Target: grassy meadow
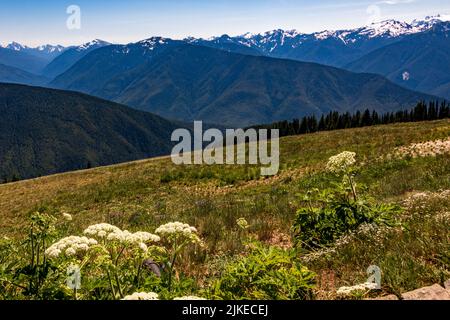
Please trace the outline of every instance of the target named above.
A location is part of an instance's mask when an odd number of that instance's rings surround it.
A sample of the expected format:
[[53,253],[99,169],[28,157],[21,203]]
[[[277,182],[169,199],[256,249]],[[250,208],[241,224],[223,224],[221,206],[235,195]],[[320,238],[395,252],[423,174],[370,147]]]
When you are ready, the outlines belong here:
[[[354,285],[367,279],[366,268],[371,265],[378,265],[382,271],[382,290],[369,295],[374,297],[389,294],[399,295],[403,292],[435,283],[441,283],[450,278],[450,192],[450,155],[446,154],[399,158],[392,156],[398,148],[416,143],[450,138],[450,119],[432,122],[408,123],[328,132],[281,138],[280,173],[273,177],[260,177],[258,166],[176,166],[166,157],[45,177],[37,179],[0,185],[0,236],[19,241],[27,236],[30,215],[37,210],[58,217],[65,213],[72,215],[72,221],[61,223],[61,236],[79,234],[90,225],[104,222],[132,231],[150,231],[167,222],[180,221],[196,227],[206,246],[195,253],[187,251],[179,271],[196,279],[196,287],[201,291],[212,277],[219,276],[228,262],[238,260],[249,251],[245,239],[257,239],[265,245],[285,249],[293,247],[292,226],[303,194],[314,188],[323,189],[340,179],[325,170],[329,158],[344,151],[351,151],[357,154],[358,168],[355,180],[365,186],[364,193],[379,202],[399,204],[402,208],[401,226],[351,232],[330,247],[314,251],[300,250],[298,256],[307,268],[317,274],[314,299],[335,299],[337,287]],[[249,223],[245,231],[236,224],[238,218],[243,218]]]

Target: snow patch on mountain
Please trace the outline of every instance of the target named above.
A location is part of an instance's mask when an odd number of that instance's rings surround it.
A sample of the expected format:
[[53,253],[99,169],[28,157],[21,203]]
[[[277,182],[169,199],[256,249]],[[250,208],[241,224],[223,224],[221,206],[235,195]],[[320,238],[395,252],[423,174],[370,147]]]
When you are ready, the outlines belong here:
[[81,45],[76,48],[77,51],[82,51],[89,50],[93,48],[97,48],[105,46],[110,45],[110,43],[99,39],[96,39],[89,42],[85,43]]
[[135,44],[137,44],[141,46],[146,48],[148,50],[152,51],[158,47],[158,46],[165,45],[169,43],[170,39],[159,37],[151,37],[151,38],[140,41]]
[[35,51],[47,53],[55,53],[55,52],[59,53],[63,51],[66,48],[60,45],[51,45],[49,44],[43,45],[36,47],[28,47],[30,46],[23,45],[17,42],[12,42],[6,45],[0,45],[0,47],[16,51],[20,51],[29,52]]

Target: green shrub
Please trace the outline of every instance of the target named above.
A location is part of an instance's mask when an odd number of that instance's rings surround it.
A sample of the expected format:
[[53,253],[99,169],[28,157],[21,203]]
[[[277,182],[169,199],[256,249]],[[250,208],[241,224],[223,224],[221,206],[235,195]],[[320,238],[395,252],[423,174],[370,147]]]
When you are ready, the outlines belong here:
[[293,228],[296,245],[309,249],[314,249],[329,245],[333,243],[343,235],[358,228],[361,224],[382,224],[391,225],[395,224],[395,216],[401,212],[401,208],[397,205],[383,204],[377,204],[372,200],[360,195],[357,189],[357,185],[354,179],[355,175],[356,154],[351,152],[344,152],[336,156],[331,157],[327,165],[327,170],[342,178],[342,183],[331,183],[332,187],[321,191],[317,189],[313,189],[306,194],[303,199],[304,206],[298,209],[296,217],[294,221]]
[[384,204],[377,204],[369,199],[360,199],[355,201],[348,196],[348,190],[337,187],[334,189],[328,189],[321,192],[318,190],[314,190],[307,195],[304,199],[308,204],[304,207],[298,209],[293,228],[296,245],[309,249],[313,249],[332,244],[339,238],[350,231],[355,230],[362,224],[376,224],[395,225],[395,217],[400,211],[400,207],[396,205]]
[[300,264],[299,260],[297,259],[295,250],[285,250],[275,247],[266,247],[258,243],[252,243],[250,247],[251,251],[249,255],[232,262],[227,265],[220,278],[213,283],[210,294],[212,299],[239,300],[290,300],[294,299],[299,300],[312,298],[312,292],[315,282],[315,274]]

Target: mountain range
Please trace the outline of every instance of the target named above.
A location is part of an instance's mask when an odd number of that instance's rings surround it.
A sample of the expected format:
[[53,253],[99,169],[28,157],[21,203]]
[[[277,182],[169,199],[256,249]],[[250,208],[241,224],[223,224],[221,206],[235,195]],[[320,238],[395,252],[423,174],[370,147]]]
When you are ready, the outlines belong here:
[[0,84],[0,179],[4,181],[21,178],[21,179],[86,168],[169,154],[172,147],[170,138],[173,130],[180,127],[180,123],[173,123],[154,115],[136,110],[111,102],[78,93],[12,84]]
[[92,41],[79,46],[67,48],[67,49],[53,60],[43,69],[42,74],[49,78],[53,78],[59,75],[67,70],[78,61],[90,52],[105,46],[110,45],[110,43],[98,39]]
[[16,42],[12,42],[7,45],[1,47],[15,51],[25,53],[42,58],[45,60],[50,61],[54,59],[66,49],[64,46],[58,45],[43,45],[36,47],[30,47]]
[[24,71],[21,69],[1,64],[0,65],[0,82],[9,83],[25,84],[34,85],[42,85],[46,84],[49,80],[48,78]]
[[263,55],[280,58],[291,59],[343,67],[350,62],[355,60],[374,50],[400,40],[409,35],[421,33],[429,30],[438,25],[447,23],[446,18],[439,16],[427,17],[423,20],[415,20],[411,23],[389,20],[373,23],[367,26],[354,29],[332,31],[327,30],[310,34],[302,33],[297,30],[284,30],[280,29],[258,34],[249,33],[233,37],[226,35],[204,39],[186,38],[185,41],[214,47],[229,51],[241,53]]
[[295,31],[276,30],[260,34],[247,34],[235,37],[225,35],[209,39],[188,38],[180,40],[155,37],[124,45],[112,44],[98,39],[79,46],[65,47],[47,45],[33,48],[14,43],[0,47],[0,82],[17,83],[0,85],[0,179],[25,178],[167,154],[171,150],[170,133],[178,127],[189,127],[192,120],[202,120],[220,127],[244,127],[336,111],[342,112],[371,109],[381,113],[410,108],[420,101],[450,97],[450,23],[441,17],[430,17],[407,23],[390,20],[351,30],[329,31],[306,34]]
[[36,75],[40,74],[42,70],[48,62],[48,60],[25,52],[13,50],[8,48],[0,47],[0,64],[6,65],[12,67],[28,72],[33,73]]
[[[392,20],[381,21],[367,26],[353,29],[332,31],[328,30],[309,34],[303,33],[296,30],[275,30],[259,34],[246,34],[239,36],[224,35],[208,39],[188,38],[181,40],[186,43],[214,48],[229,52],[258,56],[263,56],[324,64],[357,72],[370,72],[379,74],[404,87],[443,97],[450,98],[450,83],[445,75],[449,73],[449,51],[445,50],[450,27],[449,16],[438,15],[409,23]],[[48,45],[31,48],[15,42],[0,48],[0,64],[14,67],[52,79],[67,71],[89,53],[110,44],[105,41],[97,39],[80,46],[67,47]],[[440,56],[441,64],[437,59],[430,65],[427,58],[436,54]],[[417,50],[421,43],[427,43],[427,54],[423,55],[422,50]],[[399,46],[408,56],[407,60],[396,51]],[[427,70],[427,75],[423,78],[423,69]],[[388,50],[394,50],[396,54],[391,55]],[[36,82],[23,82],[28,85]],[[439,37],[442,41],[434,41]],[[412,46],[416,50],[408,50]],[[390,67],[386,68],[386,60]]]
[[185,121],[200,120],[236,127],[265,123],[300,117],[314,113],[319,114],[333,110],[340,111],[354,111],[358,109],[374,109],[382,112],[411,107],[420,100],[434,99],[434,97],[407,90],[390,82],[383,77],[371,74],[359,74],[324,65],[260,56],[245,55],[163,38],[153,38],[123,46],[108,46],[94,51],[87,55],[66,72],[56,78],[50,85],[56,88],[79,91],[125,104],[138,109],[148,111],[167,118]]

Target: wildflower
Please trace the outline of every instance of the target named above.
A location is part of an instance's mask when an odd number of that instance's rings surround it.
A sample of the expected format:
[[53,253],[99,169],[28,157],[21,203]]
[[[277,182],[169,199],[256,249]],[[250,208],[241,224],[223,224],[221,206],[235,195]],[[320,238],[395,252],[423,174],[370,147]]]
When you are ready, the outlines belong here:
[[440,140],[430,141],[422,143],[414,143],[408,146],[399,147],[394,150],[394,155],[398,158],[410,157],[414,158],[423,157],[435,157],[439,155],[450,154],[450,137],[446,140]]
[[156,235],[146,232],[140,232],[132,233],[126,230],[123,231],[119,229],[112,232],[107,236],[107,240],[112,241],[117,241],[126,244],[135,244],[139,245],[140,243],[153,242],[158,242],[160,241],[160,237]]
[[130,295],[125,296],[122,300],[159,300],[158,298],[158,294],[153,292],[145,293],[147,292],[137,292]]
[[68,257],[74,256],[80,253],[86,253],[90,248],[92,246],[97,244],[96,240],[85,237],[70,236],[62,239],[50,246],[45,252],[48,257],[54,259],[59,257],[63,252]]
[[107,237],[110,233],[116,232],[120,232],[121,231],[119,228],[109,224],[105,223],[100,223],[102,224],[98,224],[90,226],[86,229],[84,230],[84,234],[95,237],[96,236],[103,239],[103,238]]
[[245,230],[245,229],[249,228],[249,225],[246,219],[244,218],[240,218],[236,220],[237,225],[241,228]]
[[366,282],[367,283],[360,284],[353,286],[348,287],[344,286],[345,287],[340,287],[337,291],[337,295],[342,296],[348,296],[355,292],[360,291],[370,290],[374,290],[377,289],[377,285],[376,283],[372,283]]
[[162,235],[160,236],[173,237],[182,236],[188,239],[194,243],[201,243],[201,241],[197,234],[197,230],[196,228],[180,222],[172,222],[161,226],[156,229],[155,233]]
[[146,244],[145,243],[141,243],[140,242],[139,247],[144,253],[148,252],[148,248]]
[[76,254],[76,250],[74,248],[70,247],[67,250],[66,248],[65,254],[70,257],[70,256],[74,256]]
[[158,234],[162,234],[163,235],[167,234],[180,233],[192,233],[198,231],[193,227],[189,226],[188,224],[184,224],[180,222],[172,222],[161,226],[154,231]]
[[135,232],[137,233],[133,233],[131,237],[132,241],[138,242],[136,241],[143,242],[158,242],[160,241],[160,237],[156,235],[146,232]]
[[175,300],[207,300],[205,299],[200,297],[194,296],[182,296],[184,297],[179,297],[172,299]]
[[73,216],[67,213],[63,213],[62,215],[64,219],[68,221],[72,221],[73,218],[71,217]]
[[334,173],[338,173],[345,172],[353,166],[356,162],[356,153],[352,152],[345,151],[335,156],[329,158],[329,160],[327,164],[327,170]]

